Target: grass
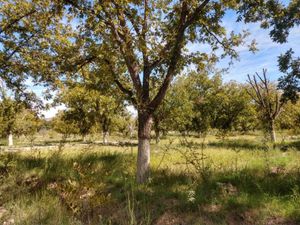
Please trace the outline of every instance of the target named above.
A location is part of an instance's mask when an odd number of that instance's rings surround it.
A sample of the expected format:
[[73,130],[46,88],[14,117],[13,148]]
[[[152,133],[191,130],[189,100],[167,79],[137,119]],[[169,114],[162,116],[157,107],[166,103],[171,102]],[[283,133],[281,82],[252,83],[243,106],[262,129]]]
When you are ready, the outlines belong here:
[[[276,149],[264,149],[256,137],[236,137],[226,141],[218,140],[211,137],[205,143],[206,148],[201,150],[201,139],[189,138],[191,146],[179,141],[179,137],[173,136],[164,140],[158,145],[152,144],[151,179],[148,184],[136,186],[135,178],[136,147],[126,146],[102,146],[98,145],[65,147],[62,151],[45,150],[37,151],[27,151],[14,153],[2,152],[0,156],[0,224],[11,221],[15,224],[75,224],[144,224],[264,224],[300,224],[300,152],[295,142],[283,143],[289,147],[282,152],[279,145]],[[205,156],[203,160],[199,158],[199,168],[194,166],[183,155],[191,153],[201,153]]]

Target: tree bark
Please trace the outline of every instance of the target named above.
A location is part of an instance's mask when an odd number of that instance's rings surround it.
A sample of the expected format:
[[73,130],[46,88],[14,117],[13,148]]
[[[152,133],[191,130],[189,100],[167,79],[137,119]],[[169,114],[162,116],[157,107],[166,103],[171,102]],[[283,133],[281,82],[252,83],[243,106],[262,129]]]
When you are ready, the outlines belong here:
[[276,137],[275,126],[274,121],[271,121],[270,128],[270,134],[271,140],[274,144],[276,141]]
[[103,144],[106,145],[108,143],[109,129],[111,121],[104,113],[101,117],[100,123],[102,124],[103,141]]
[[157,145],[160,141],[160,130],[159,129],[155,129],[155,137],[156,143]]
[[13,134],[10,132],[8,136],[8,145],[9,147],[13,146]]
[[137,172],[136,176],[137,182],[138,184],[144,183],[148,180],[150,172],[150,143],[151,135],[152,117],[151,113],[143,111],[138,113],[138,146],[137,167]]

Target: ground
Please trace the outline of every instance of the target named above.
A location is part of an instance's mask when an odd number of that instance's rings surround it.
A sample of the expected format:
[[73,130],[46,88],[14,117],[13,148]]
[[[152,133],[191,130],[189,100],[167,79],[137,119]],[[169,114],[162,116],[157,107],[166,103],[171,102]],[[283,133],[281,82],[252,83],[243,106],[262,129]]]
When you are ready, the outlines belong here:
[[[226,224],[264,224],[275,225],[300,224],[300,144],[299,137],[281,136],[279,144],[275,147],[263,141],[260,134],[234,136],[222,140],[212,136],[206,138],[190,137],[184,138],[173,134],[164,139],[158,144],[152,144],[151,173],[150,181],[144,185],[136,185],[135,180],[136,142],[122,139],[122,145],[115,144],[120,137],[112,137],[113,145],[104,146],[99,143],[80,144],[75,140],[70,144],[59,147],[47,147],[59,142],[52,139],[37,144],[43,148],[36,147],[8,149],[3,147],[0,156],[0,224],[18,224],[22,225],[47,224],[79,224],[155,224],[159,225]],[[27,145],[20,140],[15,141],[20,146]]]

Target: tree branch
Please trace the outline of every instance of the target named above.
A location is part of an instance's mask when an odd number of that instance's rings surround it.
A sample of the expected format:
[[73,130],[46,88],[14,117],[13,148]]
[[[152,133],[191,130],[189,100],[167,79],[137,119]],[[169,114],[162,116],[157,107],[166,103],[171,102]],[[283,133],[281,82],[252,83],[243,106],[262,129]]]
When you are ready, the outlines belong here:
[[29,16],[35,13],[36,12],[38,12],[34,9],[32,9],[32,10],[27,13],[26,13],[23,15],[9,22],[9,24],[8,24],[2,28],[0,30],[0,34],[11,28],[13,25],[17,23],[24,18]]
[[136,99],[134,97],[134,93],[130,90],[124,87],[123,84],[116,78],[118,77],[117,74],[114,69],[112,64],[108,59],[104,59],[104,60],[108,66],[114,78],[114,81],[120,90],[131,100],[134,105],[138,104],[137,103]]
[[[181,13],[176,37],[175,39],[174,46],[171,53],[171,58],[168,66],[169,66],[166,76],[157,94],[154,98],[149,105],[150,110],[153,111],[156,109],[163,99],[169,86],[171,81],[175,74],[174,74],[179,60],[181,55],[182,44],[184,39],[184,36],[186,28],[190,26],[194,21],[198,20],[201,15],[201,13],[210,0],[204,0],[195,10],[191,15],[192,16],[188,17],[188,6],[186,1],[183,1],[181,9]],[[166,46],[172,46],[168,42]],[[158,61],[161,62],[161,60]]]

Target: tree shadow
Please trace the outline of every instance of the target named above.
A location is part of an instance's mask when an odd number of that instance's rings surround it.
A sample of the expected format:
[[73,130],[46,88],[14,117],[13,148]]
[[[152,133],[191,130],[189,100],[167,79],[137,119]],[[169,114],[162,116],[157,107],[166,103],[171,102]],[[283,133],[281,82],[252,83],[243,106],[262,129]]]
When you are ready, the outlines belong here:
[[[39,193],[48,192],[63,199],[62,203],[77,217],[84,222],[88,217],[91,225],[99,223],[99,214],[116,224],[129,220],[129,212],[131,208],[136,220],[142,225],[147,215],[151,215],[151,224],[156,224],[169,213],[180,219],[180,224],[197,224],[198,220],[207,221],[207,224],[255,224],[265,218],[260,218],[259,210],[263,209],[268,203],[275,200],[282,201],[282,205],[289,204],[289,214],[281,224],[289,223],[294,224],[300,223],[300,214],[299,210],[300,196],[299,190],[300,184],[300,175],[299,171],[282,172],[275,174],[264,172],[258,173],[254,170],[246,169],[237,172],[227,171],[215,171],[211,177],[204,181],[197,176],[186,173],[163,169],[152,170],[150,182],[144,185],[135,185],[135,164],[136,160],[135,156],[106,152],[84,152],[73,157],[66,157],[57,152],[47,157],[42,157],[38,155],[24,155],[14,154],[7,160],[14,163],[9,169],[12,175],[16,174],[18,182],[12,183],[6,188],[7,202],[13,194],[14,198],[21,198],[23,193],[28,189],[33,196]],[[75,214],[69,206],[70,202],[80,208],[80,213]],[[92,193],[88,200],[88,208],[82,196],[88,196],[87,193]],[[22,190],[23,192],[10,192],[9,188]],[[28,177],[28,173],[32,175],[32,171],[37,171],[34,176]]]
[[266,146],[264,144],[252,141],[245,139],[242,139],[238,140],[225,140],[213,142],[209,142],[207,146],[219,148],[235,149],[239,149],[256,150],[265,150],[266,148]]

